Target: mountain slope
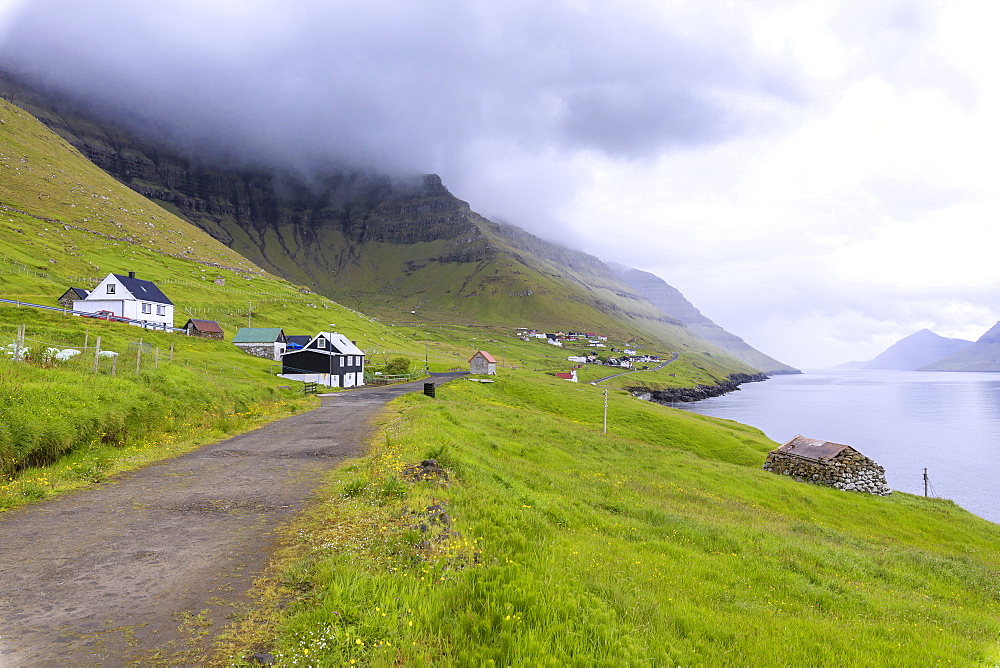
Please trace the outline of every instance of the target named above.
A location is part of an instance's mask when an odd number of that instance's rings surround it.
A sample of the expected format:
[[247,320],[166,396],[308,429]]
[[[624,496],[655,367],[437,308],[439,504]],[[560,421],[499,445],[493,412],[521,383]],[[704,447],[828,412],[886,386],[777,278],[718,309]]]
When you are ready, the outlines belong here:
[[863,368],[867,369],[888,370],[915,370],[949,356],[970,345],[972,341],[942,337],[927,329],[923,329],[900,340],[866,363]]
[[948,356],[920,368],[921,371],[1000,371],[1000,321],[975,342]]
[[166,211],[113,179],[28,113],[0,99],[0,297],[54,306],[58,297],[69,287],[90,287],[110,272],[136,271],[139,277],[156,282],[177,306],[174,325],[181,327],[189,316],[219,321],[229,337],[251,317],[255,326],[294,327],[297,333],[319,330],[333,320],[366,345],[388,345],[399,350],[407,341],[366,317],[273,276],[201,230]]
[[[403,180],[362,172],[336,172],[306,181],[293,175],[196,163],[132,132],[94,121],[68,105],[19,89],[12,94],[10,81],[0,83],[22,104],[91,159],[122,182],[194,224],[265,269],[347,305],[393,322],[483,324],[569,330],[600,330],[611,335],[672,350],[725,354],[721,348],[705,341],[629,288],[597,258],[548,243],[520,229],[488,221],[448,192],[436,176]],[[734,359],[734,372],[755,371]]]
[[797,369],[778,361],[755,349],[739,337],[728,332],[706,317],[678,290],[654,274],[610,262],[608,266],[630,287],[661,310],[675,318],[701,338],[717,346],[730,355],[768,374],[800,373]]

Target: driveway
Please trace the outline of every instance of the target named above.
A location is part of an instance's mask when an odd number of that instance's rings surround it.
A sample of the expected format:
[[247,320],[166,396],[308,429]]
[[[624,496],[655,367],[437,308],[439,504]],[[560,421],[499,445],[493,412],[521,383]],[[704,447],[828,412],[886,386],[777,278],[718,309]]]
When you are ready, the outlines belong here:
[[[363,388],[323,398],[319,408],[115,478],[99,486],[0,514],[0,666],[75,665],[119,665],[156,660],[172,663],[169,656],[196,656],[226,624],[228,617],[249,603],[246,594],[276,548],[275,530],[306,506],[323,482],[325,473],[347,459],[364,454],[374,428],[373,421],[388,401],[404,393],[422,390],[422,381],[396,386]],[[441,384],[463,374],[450,372],[428,379]]]

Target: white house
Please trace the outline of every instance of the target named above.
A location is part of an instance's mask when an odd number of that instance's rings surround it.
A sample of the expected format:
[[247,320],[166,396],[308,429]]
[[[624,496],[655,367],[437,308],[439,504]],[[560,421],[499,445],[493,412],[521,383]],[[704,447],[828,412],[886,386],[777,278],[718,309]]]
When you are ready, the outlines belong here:
[[155,327],[173,327],[174,305],[153,282],[135,278],[135,272],[129,272],[127,276],[111,273],[106,277],[83,299],[73,301],[73,310],[88,313],[95,313],[101,311],[110,311],[113,315],[139,321]]

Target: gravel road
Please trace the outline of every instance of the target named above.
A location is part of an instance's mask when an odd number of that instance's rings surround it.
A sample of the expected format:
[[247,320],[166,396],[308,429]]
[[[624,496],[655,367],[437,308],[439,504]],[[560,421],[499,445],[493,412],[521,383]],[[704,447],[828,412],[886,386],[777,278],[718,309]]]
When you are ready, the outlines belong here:
[[[422,388],[422,381],[399,386],[357,389],[322,399],[322,407],[115,478],[97,487],[0,514],[0,666],[77,665],[124,665],[159,661],[171,664],[170,656],[190,656],[207,645],[237,609],[249,604],[246,594],[256,577],[261,574],[275,546],[274,530],[302,510],[323,482],[323,474],[348,458],[362,455],[374,429],[373,420],[388,400]],[[441,384],[462,374],[437,374],[433,381]]]

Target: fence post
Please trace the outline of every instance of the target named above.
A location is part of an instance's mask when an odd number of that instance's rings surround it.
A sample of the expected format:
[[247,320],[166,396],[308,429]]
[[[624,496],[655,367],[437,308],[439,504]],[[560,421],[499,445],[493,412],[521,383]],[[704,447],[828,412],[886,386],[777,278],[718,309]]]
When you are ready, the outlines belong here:
[[159,356],[159,347],[155,347],[154,362],[154,368],[158,370]]
[[113,378],[116,374],[117,359],[117,355],[116,355],[112,357],[112,362],[111,375]]
[[169,361],[172,362],[174,361],[174,342],[171,342],[170,347],[170,352]]
[[99,370],[99,360],[101,349],[101,337],[97,336],[94,358],[93,369],[94,373],[97,373]]
[[20,361],[21,357],[21,350],[23,346],[24,329],[24,325],[22,324],[18,326],[14,344],[14,355],[13,357],[14,361]]
[[136,374],[138,375],[140,373],[140,369],[142,346],[142,339],[140,338],[136,356]]

